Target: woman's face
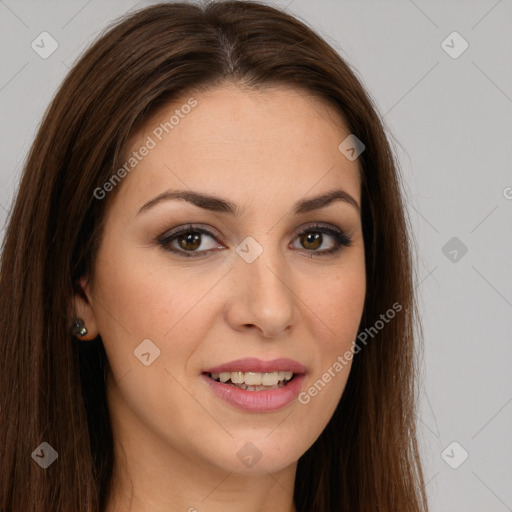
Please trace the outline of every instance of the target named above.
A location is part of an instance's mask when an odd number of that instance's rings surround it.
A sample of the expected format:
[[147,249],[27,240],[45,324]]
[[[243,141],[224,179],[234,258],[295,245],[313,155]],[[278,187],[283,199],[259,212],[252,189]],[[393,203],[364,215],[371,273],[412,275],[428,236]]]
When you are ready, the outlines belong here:
[[[229,472],[260,474],[279,471],[295,463],[321,433],[334,412],[349,376],[350,360],[343,355],[351,349],[361,320],[366,288],[363,238],[360,212],[361,196],[358,163],[350,160],[337,148],[350,132],[327,104],[292,88],[274,87],[262,91],[246,90],[230,85],[183,97],[151,117],[131,141],[122,161],[128,163],[123,174],[103,200],[109,200],[103,237],[95,265],[95,282],[82,281],[89,301],[81,306],[90,335],[100,334],[109,359],[108,401],[115,431],[127,450],[142,444],[154,465],[161,455],[197,467],[216,467]],[[252,385],[267,384],[266,390],[236,388],[230,379]],[[295,372],[295,377],[283,387],[275,382],[291,375],[278,372]],[[337,197],[327,202],[318,198],[337,190]],[[189,200],[170,197],[179,190],[188,195]],[[214,382],[213,377],[229,382]]]

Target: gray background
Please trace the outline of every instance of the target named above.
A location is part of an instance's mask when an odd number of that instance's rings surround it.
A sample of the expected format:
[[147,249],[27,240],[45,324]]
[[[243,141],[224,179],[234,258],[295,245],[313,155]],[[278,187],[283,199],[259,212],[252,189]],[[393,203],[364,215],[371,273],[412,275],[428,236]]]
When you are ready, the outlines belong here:
[[[355,69],[377,104],[401,164],[411,220],[418,247],[417,291],[423,319],[425,345],[419,428],[432,512],[500,512],[512,509],[512,379],[510,370],[512,359],[512,268],[511,264],[512,162],[512,4],[511,0],[447,1],[407,0],[383,1],[273,1],[304,20],[326,38]],[[39,122],[54,93],[77,56],[108,23],[128,10],[145,6],[153,2],[81,0],[44,2],[0,0],[0,103],[1,113],[0,224],[3,229],[25,157]],[[48,31],[60,46],[48,59],[42,59],[30,46],[42,31]],[[454,30],[460,33],[470,46],[457,58],[450,57],[441,44]],[[453,53],[462,49],[461,40],[447,39]],[[462,464],[464,450],[470,455]]]

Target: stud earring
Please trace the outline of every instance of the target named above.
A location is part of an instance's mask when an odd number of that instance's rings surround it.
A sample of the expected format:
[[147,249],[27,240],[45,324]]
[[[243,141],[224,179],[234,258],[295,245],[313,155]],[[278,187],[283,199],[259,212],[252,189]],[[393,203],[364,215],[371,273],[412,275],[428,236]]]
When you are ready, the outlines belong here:
[[85,336],[88,332],[86,328],[82,319],[78,318],[76,319],[75,319],[71,328],[71,332],[73,335],[77,335],[81,337]]

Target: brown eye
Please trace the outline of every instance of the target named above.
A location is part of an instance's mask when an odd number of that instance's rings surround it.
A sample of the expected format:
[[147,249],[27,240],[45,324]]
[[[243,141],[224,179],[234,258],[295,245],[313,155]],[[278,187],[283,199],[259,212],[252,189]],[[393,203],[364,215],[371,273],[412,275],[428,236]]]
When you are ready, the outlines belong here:
[[181,248],[185,250],[195,250],[199,248],[201,244],[201,234],[193,232],[195,234],[189,234],[180,237],[176,239]]
[[321,233],[310,232],[300,236],[302,246],[306,249],[311,250],[315,250],[322,246],[322,235]]
[[[310,257],[317,256],[324,256],[333,254],[341,250],[342,247],[347,247],[351,245],[352,241],[350,237],[338,228],[330,225],[316,224],[308,227],[297,233],[300,246],[294,246],[298,249],[303,249],[308,253]],[[322,250],[318,250],[325,244],[329,244]]]
[[215,235],[205,228],[188,225],[172,230],[158,238],[158,242],[166,251],[178,254],[185,257],[203,256],[212,250],[226,248],[218,242]]

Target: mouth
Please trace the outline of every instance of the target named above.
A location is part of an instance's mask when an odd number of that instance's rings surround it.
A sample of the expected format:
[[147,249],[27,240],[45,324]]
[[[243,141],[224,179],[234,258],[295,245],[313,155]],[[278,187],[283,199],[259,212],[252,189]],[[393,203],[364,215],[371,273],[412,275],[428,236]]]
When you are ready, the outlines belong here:
[[256,358],[246,358],[237,360],[207,369],[200,374],[216,397],[236,408],[249,412],[270,412],[279,410],[295,401],[304,383],[306,376],[306,367],[294,360],[285,358],[277,359],[270,361],[263,361]]
[[289,370],[284,371],[264,372],[239,371],[214,373],[205,373],[209,378],[217,382],[223,383],[247,391],[266,391],[279,389],[287,385],[294,378],[296,374]]

